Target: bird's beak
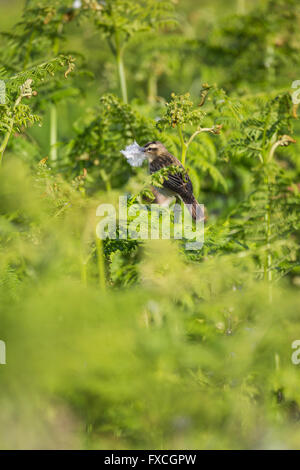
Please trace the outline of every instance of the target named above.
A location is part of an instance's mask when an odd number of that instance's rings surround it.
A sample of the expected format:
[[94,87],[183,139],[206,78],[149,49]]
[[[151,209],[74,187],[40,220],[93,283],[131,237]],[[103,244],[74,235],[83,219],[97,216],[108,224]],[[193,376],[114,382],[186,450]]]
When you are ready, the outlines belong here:
[[144,152],[146,151],[145,147],[141,147],[141,151]]

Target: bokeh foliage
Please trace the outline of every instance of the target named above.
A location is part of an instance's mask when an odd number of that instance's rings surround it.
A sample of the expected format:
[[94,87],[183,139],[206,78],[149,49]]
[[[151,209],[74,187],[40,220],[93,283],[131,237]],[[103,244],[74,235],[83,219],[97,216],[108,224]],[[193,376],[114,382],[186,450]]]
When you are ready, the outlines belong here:
[[[83,0],[79,2],[32,0],[5,5],[8,15],[1,17],[0,78],[6,83],[7,101],[0,106],[0,141],[3,163],[0,172],[0,337],[7,345],[7,365],[0,365],[0,448],[218,449],[299,448],[300,430],[299,367],[291,362],[293,340],[300,339],[299,295],[299,137],[298,110],[292,99],[292,82],[299,78],[299,5],[294,0],[236,1],[145,1],[136,6],[126,0],[110,1]],[[106,240],[102,243],[96,238],[97,208],[100,203],[118,204],[119,195],[128,195],[128,205],[144,201],[151,182],[146,167],[131,168],[119,151],[135,140],[141,145],[151,140],[159,140],[187,166],[197,199],[207,207],[204,249],[188,253],[179,240]]]

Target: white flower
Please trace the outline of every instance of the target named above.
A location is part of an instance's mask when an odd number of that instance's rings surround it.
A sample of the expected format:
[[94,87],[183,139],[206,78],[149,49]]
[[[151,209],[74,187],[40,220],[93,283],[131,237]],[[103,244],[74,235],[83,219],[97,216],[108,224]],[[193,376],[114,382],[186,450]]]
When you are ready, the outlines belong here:
[[121,152],[126,158],[128,162],[131,166],[136,167],[141,166],[143,162],[146,158],[145,154],[142,150],[142,147],[139,146],[136,141],[133,144],[129,145],[123,150]]
[[82,4],[81,0],[74,0],[73,4],[73,8],[76,9],[77,9],[81,8]]

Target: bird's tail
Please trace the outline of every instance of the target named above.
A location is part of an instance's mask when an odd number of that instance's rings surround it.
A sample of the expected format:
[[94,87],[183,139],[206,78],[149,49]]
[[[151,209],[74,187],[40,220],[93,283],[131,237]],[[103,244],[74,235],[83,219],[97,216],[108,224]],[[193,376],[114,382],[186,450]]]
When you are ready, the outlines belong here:
[[188,209],[192,217],[195,221],[201,220],[205,220],[205,215],[203,210],[193,195],[189,196],[182,197],[182,199],[184,203]]

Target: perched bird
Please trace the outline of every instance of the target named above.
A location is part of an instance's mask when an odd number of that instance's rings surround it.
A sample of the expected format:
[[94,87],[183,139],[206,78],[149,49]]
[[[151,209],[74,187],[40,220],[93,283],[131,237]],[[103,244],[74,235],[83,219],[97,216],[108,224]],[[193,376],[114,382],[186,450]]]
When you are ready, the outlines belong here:
[[158,141],[147,142],[147,144],[141,148],[149,162],[150,175],[165,167],[172,165],[178,166],[185,170],[174,174],[170,172],[167,179],[164,180],[163,184],[163,188],[157,187],[152,188],[155,198],[155,202],[163,206],[168,206],[175,197],[179,197],[187,207],[191,214],[194,220],[199,220],[204,218],[204,214],[193,193],[193,188],[192,183],[188,175],[180,161],[168,151],[162,143]]

